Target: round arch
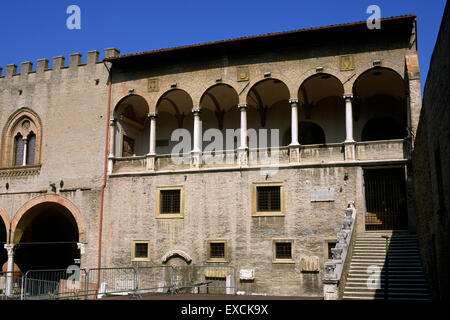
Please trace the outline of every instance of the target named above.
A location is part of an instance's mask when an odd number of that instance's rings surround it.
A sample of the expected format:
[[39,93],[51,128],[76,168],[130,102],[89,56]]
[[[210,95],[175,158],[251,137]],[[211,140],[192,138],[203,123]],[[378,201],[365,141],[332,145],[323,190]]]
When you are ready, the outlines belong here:
[[128,94],[120,99],[115,105],[114,109],[113,110],[113,116],[116,117],[119,111],[119,108],[128,100],[134,100],[130,102],[139,102],[139,103],[144,105],[147,109],[147,116],[150,112],[150,109],[148,101],[143,96],[136,94]]
[[7,232],[9,232],[10,220],[9,216],[5,210],[0,206],[0,217],[3,221],[3,222],[7,229]]
[[279,76],[281,77],[276,77],[270,76],[272,77],[260,77],[249,82],[247,88],[241,94],[239,103],[247,103],[248,101],[249,94],[259,85],[264,82],[273,81],[279,83],[283,85],[287,91],[287,99],[290,99],[292,95],[291,92],[289,85],[288,87],[289,79]]
[[27,225],[31,217],[27,216],[29,210],[40,204],[51,203],[59,204],[66,209],[71,213],[76,223],[78,230],[79,242],[83,243],[87,243],[86,234],[85,223],[81,213],[77,206],[67,199],[58,195],[46,195],[37,197],[30,200],[21,207],[17,212],[11,222],[11,237],[12,243],[19,243],[20,240],[24,231],[23,227]]
[[357,94],[355,88],[357,84],[371,73],[376,76],[380,76],[384,71],[384,74],[389,76],[389,80],[397,81],[397,82],[402,84],[403,85],[403,89],[400,95],[404,95],[405,93],[406,86],[405,82],[404,77],[395,70],[391,68],[383,66],[376,66],[378,67],[373,67],[368,69],[364,71],[356,77],[352,84],[352,91],[354,95]]
[[219,82],[214,82],[212,85],[211,83],[203,84],[199,91],[201,93],[198,100],[199,101],[195,101],[194,102],[194,98],[193,98],[194,106],[196,102],[198,103],[198,104],[201,108],[201,102],[207,92],[208,91],[213,88],[217,86],[223,85],[228,87],[234,91],[239,99],[238,89],[236,88],[234,83],[232,82],[227,79]]
[[157,96],[155,100],[156,102],[154,108],[155,106],[155,112],[158,112],[158,108],[164,98],[165,98],[172,93],[177,91],[182,92],[183,95],[187,96],[190,101],[190,103],[193,107],[194,106],[192,97],[188,92],[188,91],[182,88],[178,87],[174,88],[172,88],[163,92]]
[[182,250],[172,250],[168,252],[162,257],[162,264],[166,264],[169,260],[170,258],[175,257],[180,257],[184,260],[185,260],[187,264],[190,264],[192,262],[192,258],[186,252]]

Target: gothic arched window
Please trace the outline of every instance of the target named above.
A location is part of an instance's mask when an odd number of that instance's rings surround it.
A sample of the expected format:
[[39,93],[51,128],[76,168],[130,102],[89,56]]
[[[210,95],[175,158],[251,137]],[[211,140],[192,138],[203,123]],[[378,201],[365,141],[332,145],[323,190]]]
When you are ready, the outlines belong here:
[[1,167],[14,167],[30,165],[35,165],[40,163],[40,150],[42,134],[41,125],[39,118],[33,111],[25,108],[19,110],[10,117],[3,131],[1,155]]

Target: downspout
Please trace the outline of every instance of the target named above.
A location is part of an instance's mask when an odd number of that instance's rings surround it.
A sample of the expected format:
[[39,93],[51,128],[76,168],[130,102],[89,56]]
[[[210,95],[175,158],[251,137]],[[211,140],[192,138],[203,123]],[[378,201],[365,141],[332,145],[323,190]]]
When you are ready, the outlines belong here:
[[111,95],[112,79],[112,75],[111,71],[108,67],[104,61],[104,64],[107,70],[109,75],[108,91],[107,116],[106,135],[105,148],[104,175],[103,179],[103,183],[101,187],[100,212],[99,217],[99,232],[98,255],[98,265],[97,263],[98,269],[97,280],[98,286],[100,283],[100,275],[101,261],[102,239],[102,231],[103,217],[104,195],[104,190],[106,186],[107,180],[107,170],[108,156],[109,134],[110,110]]

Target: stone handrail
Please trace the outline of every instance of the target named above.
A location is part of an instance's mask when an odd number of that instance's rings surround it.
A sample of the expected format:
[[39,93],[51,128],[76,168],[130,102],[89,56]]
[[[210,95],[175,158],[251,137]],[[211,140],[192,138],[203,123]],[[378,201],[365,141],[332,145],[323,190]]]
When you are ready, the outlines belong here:
[[356,218],[356,210],[354,205],[354,201],[350,201],[345,212],[345,217],[341,228],[337,235],[337,242],[335,247],[331,249],[332,253],[332,260],[325,262],[324,266],[325,270],[325,274],[323,280],[324,300],[339,300],[339,285],[342,279],[344,267],[347,259],[347,255],[353,234]]

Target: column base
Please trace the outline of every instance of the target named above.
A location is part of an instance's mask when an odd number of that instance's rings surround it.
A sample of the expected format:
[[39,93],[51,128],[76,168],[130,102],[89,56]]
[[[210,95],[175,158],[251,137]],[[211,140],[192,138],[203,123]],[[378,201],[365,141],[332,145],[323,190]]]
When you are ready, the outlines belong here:
[[248,166],[248,148],[246,147],[244,148],[239,148],[238,151],[238,155],[237,160],[238,158],[238,165],[241,166]]
[[112,174],[113,170],[114,162],[114,157],[115,156],[111,155],[109,156],[108,156],[107,173],[108,175]]
[[156,154],[147,154],[146,163],[146,167],[147,171],[155,171],[156,158]]
[[344,144],[344,153],[345,161],[352,161],[356,160],[356,142],[354,141],[345,141]]
[[200,151],[192,151],[191,154],[191,160],[190,167],[193,168],[201,168],[202,162],[202,152]]
[[301,145],[299,144],[290,144],[289,147],[289,163],[299,163],[300,161],[300,149]]

